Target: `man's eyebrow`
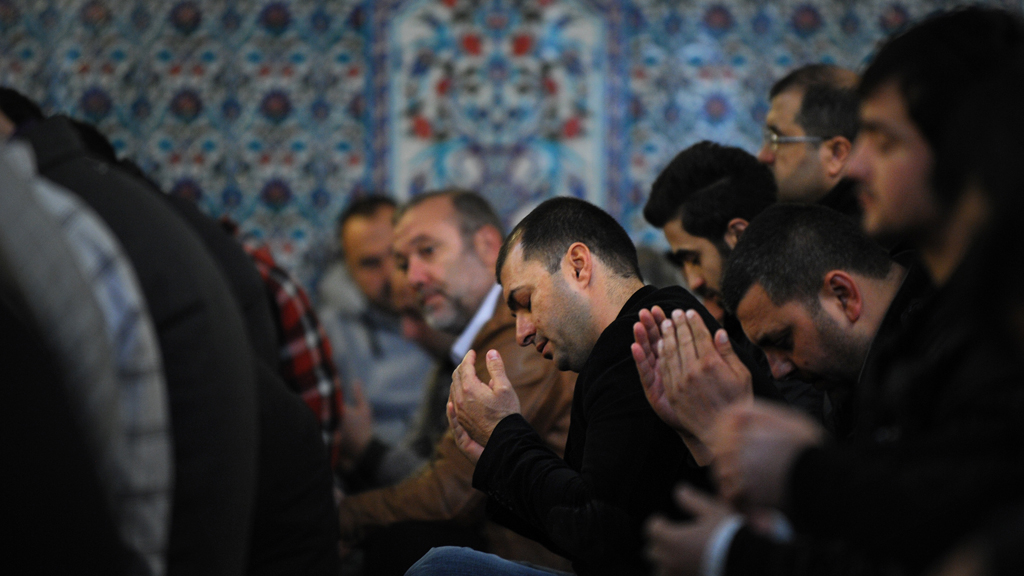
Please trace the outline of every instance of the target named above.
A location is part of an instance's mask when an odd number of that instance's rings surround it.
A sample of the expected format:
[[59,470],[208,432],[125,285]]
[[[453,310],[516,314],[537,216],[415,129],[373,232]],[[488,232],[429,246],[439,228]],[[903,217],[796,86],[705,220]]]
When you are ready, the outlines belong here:
[[410,239],[409,243],[413,245],[419,245],[432,240],[430,236],[424,233],[422,233]]
[[881,121],[873,120],[862,120],[860,126],[860,130],[874,132],[883,132],[887,134],[893,134],[892,130]]
[[518,302],[515,298],[516,293],[518,292],[519,288],[515,288],[510,291],[507,300],[507,304],[509,308],[514,314],[516,310],[520,308],[520,306]]
[[781,329],[766,333],[756,339],[755,344],[758,348],[770,347],[775,345],[786,336],[788,329]]

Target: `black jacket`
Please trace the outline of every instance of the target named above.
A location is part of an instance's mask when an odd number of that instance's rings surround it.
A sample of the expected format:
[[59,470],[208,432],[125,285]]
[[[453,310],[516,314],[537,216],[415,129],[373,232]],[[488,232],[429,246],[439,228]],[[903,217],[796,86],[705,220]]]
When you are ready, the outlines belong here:
[[[660,419],[647,402],[630,350],[639,310],[659,305],[668,313],[676,309],[696,309],[713,332],[719,325],[689,292],[677,286],[660,290],[644,286],[629,299],[617,317],[601,334],[577,379],[564,460],[550,451],[522,417],[514,414],[502,420],[494,430],[474,472],[473,485],[488,494],[491,517],[572,560],[577,574],[640,574],[650,571],[642,557],[642,524],[654,512],[673,514],[672,487],[683,481],[708,489],[710,485],[706,469],[697,466],[677,433]],[[749,344],[734,343],[737,353],[754,375],[755,392],[779,400],[769,375],[754,362]]]

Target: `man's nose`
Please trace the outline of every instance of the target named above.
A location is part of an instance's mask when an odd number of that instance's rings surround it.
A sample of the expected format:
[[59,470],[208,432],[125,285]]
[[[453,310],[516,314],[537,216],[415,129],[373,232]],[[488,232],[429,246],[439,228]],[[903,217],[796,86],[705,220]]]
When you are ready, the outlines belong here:
[[773,352],[765,352],[767,357],[772,375],[775,380],[783,380],[795,370],[795,367],[791,360],[781,354]]
[[524,315],[521,312],[516,318],[516,341],[521,346],[527,346],[533,343],[535,333],[535,329],[531,321]]
[[409,284],[414,288],[419,288],[427,284],[429,277],[425,266],[420,262],[418,258],[412,257],[408,262],[406,273]]
[[706,281],[699,267],[687,263],[684,267],[683,273],[690,289],[694,291],[706,286]]

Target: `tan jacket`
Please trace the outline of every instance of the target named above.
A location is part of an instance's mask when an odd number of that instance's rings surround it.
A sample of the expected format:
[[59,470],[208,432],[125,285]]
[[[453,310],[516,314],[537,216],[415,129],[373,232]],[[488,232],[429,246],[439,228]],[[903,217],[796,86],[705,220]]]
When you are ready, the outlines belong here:
[[[450,429],[437,444],[433,460],[411,477],[396,485],[362,493],[343,499],[339,506],[342,541],[353,541],[361,537],[366,528],[386,526],[398,522],[455,520],[466,525],[483,524],[485,495],[471,487],[474,465],[459,451]],[[515,321],[505,304],[499,300],[494,315],[481,329],[470,347],[477,352],[476,372],[482,381],[489,379],[484,356],[489,349],[496,349],[503,358],[507,374],[520,399],[523,415],[553,450],[561,456],[564,451],[575,379],[575,373],[557,371],[554,361],[546,360],[531,347],[519,347],[515,341]],[[493,553],[514,560],[524,560],[545,565],[559,564],[558,557],[545,550],[542,546],[490,523],[485,529]]]

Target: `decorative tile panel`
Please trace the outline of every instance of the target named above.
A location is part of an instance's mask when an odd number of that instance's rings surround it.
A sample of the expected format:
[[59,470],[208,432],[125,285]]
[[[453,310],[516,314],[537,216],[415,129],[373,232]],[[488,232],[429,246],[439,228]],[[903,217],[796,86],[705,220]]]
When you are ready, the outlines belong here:
[[[66,113],[94,123],[110,137],[119,153],[133,158],[167,191],[194,199],[205,212],[238,220],[245,232],[267,240],[280,262],[312,284],[334,249],[334,220],[353,196],[377,189],[403,199],[429,188],[452,185],[481,189],[510,224],[543,198],[573,194],[603,206],[621,221],[637,242],[662,245],[661,235],[643,222],[641,211],[651,182],[675,152],[705,138],[757,151],[770,85],[795,65],[821,61],[859,69],[880,39],[935,10],[960,4],[949,0],[890,1],[886,0],[332,0],[0,0],[0,82],[28,94],[50,112]],[[1021,10],[1021,1],[992,3]]]

